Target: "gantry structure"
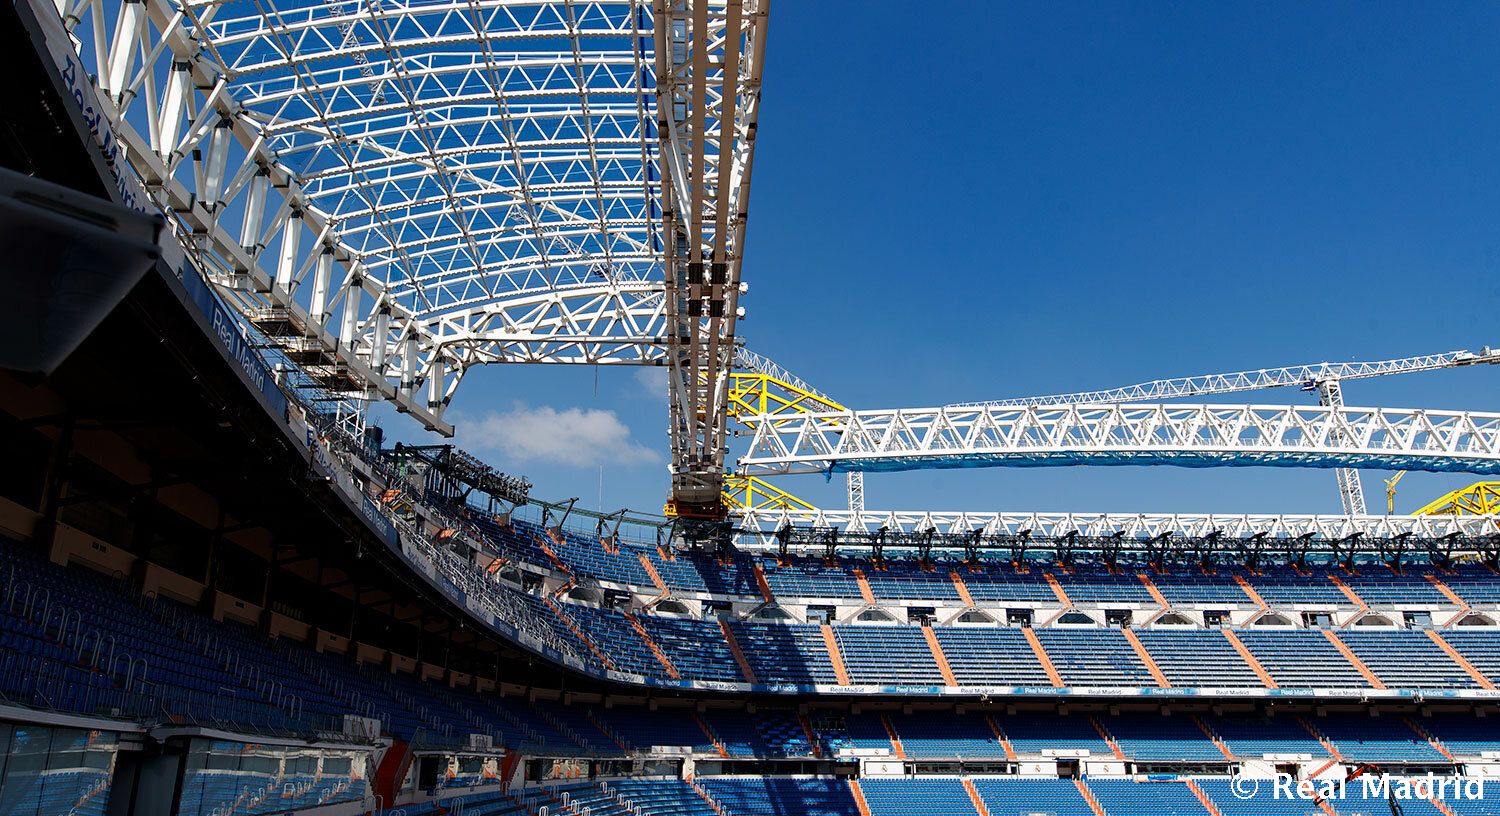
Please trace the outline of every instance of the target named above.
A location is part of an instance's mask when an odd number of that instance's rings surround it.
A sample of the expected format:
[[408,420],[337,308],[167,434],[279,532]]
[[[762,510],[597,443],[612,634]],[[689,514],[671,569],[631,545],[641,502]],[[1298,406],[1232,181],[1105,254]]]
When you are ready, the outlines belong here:
[[769,0],[320,0],[58,0],[56,6],[31,0],[58,24],[51,50],[136,207],[164,215],[187,260],[254,329],[329,389],[362,400],[388,400],[432,430],[452,433],[442,415],[469,368],[486,363],[658,364],[669,369],[673,497],[713,513],[722,487],[726,392],[734,345]]
[[[673,507],[685,518],[723,518],[726,493],[743,497],[744,517],[820,512],[757,479],[772,474],[849,472],[851,524],[864,518],[861,472],[922,467],[1087,464],[1266,465],[1337,468],[1345,514],[1318,522],[1319,532],[1368,523],[1355,467],[1500,472],[1500,414],[1346,407],[1339,383],[1361,377],[1498,361],[1489,349],[1374,363],[1326,364],[1155,382],[1108,391],[903,411],[851,411],[779,368],[738,348],[743,258],[770,0],[24,0],[48,20],[45,43],[126,203],[163,216],[184,270],[203,275],[243,322],[236,329],[273,348],[320,388],[360,404],[383,399],[439,433],[452,433],[444,412],[472,366],[501,363],[663,366],[667,371]],[[1320,407],[1157,404],[1153,401],[1281,386],[1317,391]],[[731,478],[725,468],[731,416],[752,427],[750,449]],[[1454,501],[1455,513],[1493,504]]]
[[[1462,350],[1387,360],[1337,363],[1325,362],[1293,366],[1155,380],[1116,388],[1051,395],[953,404],[953,407],[1019,407],[1041,405],[1076,404],[1090,405],[1150,401],[1272,389],[1294,386],[1317,394],[1320,406],[1343,407],[1342,385],[1344,381],[1500,362],[1500,353],[1486,346],[1477,352]],[[1336,474],[1341,502],[1346,515],[1363,515],[1366,511],[1364,492],[1356,469],[1338,467]]]
[[[796,446],[835,453],[837,443],[861,447],[846,431],[861,432],[868,428],[839,414],[879,415],[849,411],[776,363],[742,350],[744,372],[736,373],[731,414],[754,434],[750,455],[740,458],[742,467],[776,475],[853,467],[880,469],[1017,464],[1112,464],[1102,457],[1130,456],[1123,464],[1261,465],[1269,447],[1289,456],[1298,445],[1330,457],[1357,455],[1333,445],[1362,441],[1369,447],[1423,449],[1446,461],[1446,453],[1409,422],[1404,434],[1391,425],[1392,440],[1376,437],[1377,421],[1358,431],[1353,427],[1318,429],[1289,413],[1276,419],[1277,407],[1117,405],[1121,402],[1168,399],[1296,386],[1319,395],[1324,408],[1342,407],[1321,397],[1339,381],[1500,362],[1500,353],[1487,348],[1372,362],[1326,363],[1159,380],[1113,389],[955,404],[943,409],[898,412],[881,441],[893,450],[904,447],[927,448],[918,456],[878,465],[876,455],[817,459],[814,467],[755,454],[755,444],[779,444],[773,426]],[[852,500],[846,509],[815,508],[754,476],[734,476],[759,487],[734,498],[741,545],[758,548],[884,549],[1061,547],[1068,552],[1234,552],[1238,554],[1377,551],[1391,557],[1414,550],[1451,555],[1457,548],[1492,553],[1500,543],[1500,482],[1480,482],[1442,496],[1409,515],[1368,516],[1361,501],[1351,513],[1343,477],[1338,481],[1346,512],[1340,515],[870,511]],[[1008,416],[1052,426],[1050,433],[1010,435],[1011,452],[996,458],[979,449],[983,433],[960,433],[974,410],[998,414],[994,409],[1028,409]],[[1068,427],[1102,411],[1113,412],[1109,420],[1086,428]],[[1486,466],[1443,461],[1441,469],[1482,469]],[[1451,441],[1480,428],[1460,423]],[[1050,460],[1036,448],[1053,443]],[[880,454],[879,445],[865,445],[865,453]],[[1287,464],[1310,465],[1306,458]]]
[[[1087,464],[1270,465],[1334,467],[1346,517],[1366,515],[1362,486],[1354,466],[1379,466],[1424,450],[1437,457],[1415,467],[1439,470],[1483,470],[1484,466],[1461,463],[1473,459],[1467,442],[1446,447],[1432,442],[1444,433],[1434,424],[1431,438],[1421,436],[1429,412],[1411,412],[1404,418],[1376,409],[1343,411],[1342,381],[1500,362],[1500,353],[1484,346],[1478,353],[1465,350],[1380,361],[1312,364],[1158,380],[1115,388],[1052,395],[949,404],[943,408],[879,412],[838,411],[814,402],[798,402],[738,418],[754,429],[750,453],[740,459],[741,471],[764,476],[794,473],[1010,465],[1022,466]],[[1146,403],[1157,400],[1272,389],[1290,386],[1317,393],[1324,412],[1303,413],[1274,406],[1196,406]],[[1482,486],[1478,484],[1449,503],[1471,509],[1481,505],[1463,498]],[[1418,512],[1430,513],[1445,498]]]

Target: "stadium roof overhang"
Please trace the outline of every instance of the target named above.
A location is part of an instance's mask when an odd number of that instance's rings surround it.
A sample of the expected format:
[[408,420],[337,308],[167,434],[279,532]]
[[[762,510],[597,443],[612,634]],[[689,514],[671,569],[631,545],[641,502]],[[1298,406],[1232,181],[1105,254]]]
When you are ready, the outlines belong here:
[[325,383],[360,399],[389,399],[432,429],[449,432],[441,415],[469,366],[495,362],[660,364],[673,370],[674,466],[722,478],[723,387],[734,343],[741,252],[757,115],[767,0],[329,0],[61,0],[53,56],[63,74],[99,100],[101,148],[121,148],[120,185],[142,209],[162,211],[189,258],[254,326],[298,361],[313,361]]

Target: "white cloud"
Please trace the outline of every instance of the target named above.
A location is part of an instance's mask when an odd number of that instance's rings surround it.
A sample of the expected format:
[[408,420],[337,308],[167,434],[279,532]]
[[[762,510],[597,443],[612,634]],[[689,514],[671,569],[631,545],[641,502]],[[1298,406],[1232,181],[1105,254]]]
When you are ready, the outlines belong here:
[[510,411],[492,411],[477,417],[459,419],[464,445],[476,451],[492,451],[503,457],[502,461],[551,463],[583,467],[601,464],[642,464],[660,460],[657,452],[631,440],[631,430],[611,410],[568,408],[559,410],[550,406],[531,406],[517,402]]
[[647,394],[665,401],[667,393],[668,379],[668,369],[663,366],[651,366],[636,369],[634,376],[637,383]]

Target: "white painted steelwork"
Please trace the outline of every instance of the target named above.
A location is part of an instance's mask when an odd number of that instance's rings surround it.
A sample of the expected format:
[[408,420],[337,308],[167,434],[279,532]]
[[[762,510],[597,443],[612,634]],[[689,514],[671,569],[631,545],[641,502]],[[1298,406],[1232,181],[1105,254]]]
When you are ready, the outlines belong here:
[[1450,536],[1477,537],[1500,535],[1500,516],[1377,516],[1238,514],[1070,513],[897,511],[871,510],[859,513],[842,510],[791,510],[748,509],[735,511],[743,544],[773,546],[775,532],[786,526],[836,528],[857,532],[872,532],[884,527],[895,533],[919,533],[927,530],[962,535],[979,529],[985,536],[1019,536],[1024,533],[1035,539],[1060,539],[1072,533],[1089,539],[1120,535],[1132,539],[1154,539],[1166,536],[1181,539],[1203,538],[1216,533],[1226,542],[1257,537],[1272,539],[1291,539],[1310,536],[1323,541],[1340,541],[1356,535],[1371,539],[1392,539],[1402,536],[1433,540]]
[[765,47],[765,17],[770,0],[654,0],[657,114],[660,157],[663,256],[668,292],[669,437],[672,453],[672,495],[681,514],[720,516],[726,448],[727,398],[741,294],[741,271]]
[[[1500,363],[1500,354],[1485,346],[1477,353],[1464,350],[1381,361],[1315,364],[1158,380],[1118,388],[1044,396],[954,404],[958,407],[992,406],[1011,407],[1034,405],[1119,403],[1158,400],[1294,386],[1318,393],[1320,405],[1342,406],[1341,380],[1409,373],[1477,364]],[[1346,514],[1363,515],[1366,510],[1362,487],[1357,470],[1341,467],[1336,472],[1340,499]]]
[[[162,211],[190,259],[240,313],[302,359],[320,355],[320,369],[368,399],[388,398],[431,428],[449,431],[441,415],[468,368],[481,362],[668,364],[670,292],[684,293],[663,262],[693,254],[731,265],[737,293],[767,0],[693,0],[655,6],[646,0],[336,0],[300,4],[282,0],[30,0],[39,13],[53,14],[74,40],[52,44],[59,70],[83,84],[94,75],[102,109],[90,112],[113,136],[120,167],[143,182],[145,208]],[[715,317],[718,340],[732,346],[736,307]],[[721,388],[694,402],[701,414],[722,416]],[[690,347],[697,370],[712,371],[711,344]]]
[[1356,467],[1487,473],[1500,472],[1500,414],[1380,408],[1160,404],[1156,405],[1071,405],[1016,408],[942,408],[816,413],[744,418],[756,428],[749,451],[738,464],[747,475],[1005,466],[1116,465]]
[[948,407],[1022,407],[1036,405],[1088,404],[1110,404],[1162,400],[1294,386],[1313,391],[1320,383],[1442,369],[1468,365],[1500,363],[1500,353],[1486,347],[1477,352],[1463,350],[1382,361],[1314,364],[1157,380],[1116,388],[1051,395],[973,402],[956,403]]

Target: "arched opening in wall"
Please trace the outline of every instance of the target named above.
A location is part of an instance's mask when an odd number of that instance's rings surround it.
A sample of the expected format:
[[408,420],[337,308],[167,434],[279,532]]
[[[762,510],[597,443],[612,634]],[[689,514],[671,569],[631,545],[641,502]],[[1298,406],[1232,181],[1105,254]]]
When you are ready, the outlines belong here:
[[789,621],[793,619],[791,615],[779,607],[769,605],[758,610],[751,616],[752,620],[763,621]]
[[1472,613],[1467,615],[1458,621],[1457,625],[1461,627],[1486,626],[1494,626],[1496,622],[1487,616],[1476,613]]
[[599,604],[603,602],[603,597],[601,593],[593,589],[581,586],[576,586],[569,590],[567,594],[569,599],[590,603]]
[[658,612],[677,615],[685,615],[689,614],[689,610],[687,606],[678,600],[672,599],[666,599],[656,604],[655,608]]
[[1095,626],[1099,623],[1087,614],[1074,610],[1065,613],[1057,619],[1057,624],[1065,626]]
[[895,622],[895,617],[883,609],[874,608],[864,610],[857,614],[855,620],[862,623],[891,623]]
[[993,625],[997,623],[995,618],[980,610],[969,610],[960,615],[955,622],[962,624]]
[[1158,617],[1154,623],[1160,626],[1193,626],[1193,621],[1183,614],[1175,612],[1169,612]]
[[1293,627],[1292,621],[1278,613],[1266,613],[1255,620],[1253,625],[1260,627]]
[[1382,614],[1374,613],[1369,613],[1358,619],[1354,624],[1358,627],[1394,627],[1393,621],[1388,617]]

